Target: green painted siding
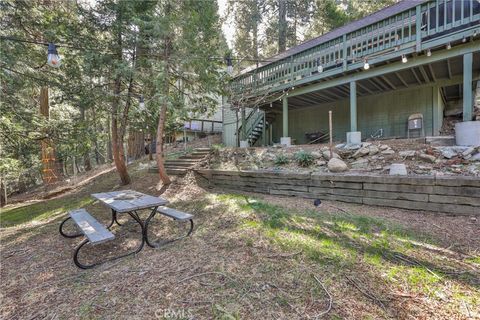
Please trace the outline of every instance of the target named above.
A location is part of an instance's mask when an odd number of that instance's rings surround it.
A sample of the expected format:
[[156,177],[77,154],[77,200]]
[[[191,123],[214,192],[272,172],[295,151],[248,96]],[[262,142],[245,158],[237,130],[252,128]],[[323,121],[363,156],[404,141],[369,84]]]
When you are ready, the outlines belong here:
[[[391,92],[359,98],[357,102],[358,130],[362,132],[362,139],[369,137],[379,129],[383,129],[384,136],[391,137],[406,137],[407,119],[409,115],[416,113],[422,113],[424,117],[425,134],[430,135],[433,129],[433,87],[422,87],[414,89]],[[349,100],[345,99],[334,103],[322,104],[303,109],[289,111],[289,133],[296,144],[302,144],[306,142],[305,133],[320,131],[328,132],[328,111],[332,109],[333,113],[334,141],[345,141],[347,133],[350,129]],[[273,125],[273,142],[279,142],[282,132],[282,117],[279,113]],[[442,113],[438,110],[437,120]],[[439,90],[435,88],[437,96]]]

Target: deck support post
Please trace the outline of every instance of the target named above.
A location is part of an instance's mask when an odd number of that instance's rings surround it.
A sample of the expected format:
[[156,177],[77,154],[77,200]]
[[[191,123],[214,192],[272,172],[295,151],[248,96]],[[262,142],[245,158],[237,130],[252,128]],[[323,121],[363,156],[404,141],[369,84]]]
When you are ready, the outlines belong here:
[[361,132],[357,132],[357,94],[356,85],[357,87],[356,81],[351,81],[350,84],[350,132],[347,132],[347,144],[361,144]]
[[473,102],[472,87],[473,53],[468,53],[463,55],[463,121],[471,121],[473,113]]
[[356,83],[357,82],[354,81],[350,82],[350,131],[352,132],[356,132],[357,130],[357,104]]
[[281,145],[288,146],[292,145],[291,144],[291,139],[288,135],[288,99],[285,95],[282,100],[283,106],[282,118],[283,122],[283,126],[282,130],[283,134],[280,141]]

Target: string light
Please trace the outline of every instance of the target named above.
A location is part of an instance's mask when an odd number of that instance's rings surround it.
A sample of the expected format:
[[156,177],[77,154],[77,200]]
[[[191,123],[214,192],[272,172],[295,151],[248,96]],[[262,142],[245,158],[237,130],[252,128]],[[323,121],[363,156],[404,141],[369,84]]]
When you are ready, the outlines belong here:
[[401,61],[403,62],[401,63],[407,63],[408,59],[407,59],[406,55],[402,55]]
[[432,54],[431,51],[432,50],[428,49],[426,54],[429,58]]
[[446,45],[446,49],[449,50],[451,49],[451,43],[449,43]]
[[367,59],[364,59],[364,67],[363,65],[364,70],[369,70],[370,66]]
[[320,73],[324,72],[323,71],[323,67],[324,66],[320,65],[317,67],[317,71]]
[[48,49],[47,64],[52,67],[56,68],[60,67],[61,63],[61,59],[59,55],[58,54],[56,47],[53,43],[49,43],[48,45]]
[[228,54],[225,58],[225,59],[227,66],[227,70],[226,68],[227,73],[231,75],[232,73],[233,75],[233,67],[232,58]]

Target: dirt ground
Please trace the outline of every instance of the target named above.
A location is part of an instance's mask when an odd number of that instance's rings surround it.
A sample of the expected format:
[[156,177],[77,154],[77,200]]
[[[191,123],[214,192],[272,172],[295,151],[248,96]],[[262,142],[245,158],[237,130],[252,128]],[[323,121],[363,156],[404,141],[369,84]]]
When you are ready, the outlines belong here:
[[[72,252],[80,239],[66,239],[59,235],[58,228],[68,209],[81,201],[81,205],[105,224],[110,218],[108,210],[99,203],[89,200],[89,194],[100,191],[131,189],[158,196],[157,177],[140,165],[130,168],[134,182],[126,188],[120,186],[114,172],[104,174],[70,193],[25,206],[13,206],[2,210],[0,235],[1,249],[0,319],[326,319],[480,319],[480,242],[479,237],[480,221],[471,216],[449,216],[430,213],[324,201],[318,209],[309,200],[243,193],[201,187],[193,175],[176,179],[162,196],[169,200],[171,206],[194,214],[196,227],[192,236],[157,249],[146,248],[135,256],[107,263],[91,270],[80,270],[72,263]],[[99,259],[137,246],[139,228],[125,217],[121,217],[122,227],[116,226],[113,230],[117,237],[114,241],[89,248],[89,259]],[[163,238],[185,229],[165,218],[159,218],[153,226],[152,235]],[[14,214],[30,213],[28,222]]]

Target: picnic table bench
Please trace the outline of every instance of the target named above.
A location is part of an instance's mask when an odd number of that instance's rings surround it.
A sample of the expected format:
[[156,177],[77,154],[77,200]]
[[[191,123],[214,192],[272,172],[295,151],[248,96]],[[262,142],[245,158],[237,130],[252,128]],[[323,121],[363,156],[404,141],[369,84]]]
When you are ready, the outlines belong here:
[[[130,190],[125,191],[101,193],[92,194],[93,197],[99,200],[111,209],[112,217],[108,226],[103,225],[84,209],[78,209],[69,212],[69,216],[60,224],[59,229],[60,234],[67,238],[74,238],[82,236],[87,237],[74,249],[73,259],[76,266],[83,269],[91,268],[99,264],[140,252],[143,248],[146,242],[149,247],[158,248],[160,244],[152,242],[148,237],[148,226],[157,213],[178,221],[190,221],[190,228],[187,234],[162,243],[162,245],[168,243],[187,237],[194,231],[193,215],[163,206],[168,202],[160,197],[156,197]],[[115,236],[110,230],[114,223],[121,225],[116,217],[121,213],[128,214],[141,227],[141,241],[138,247],[131,252],[99,262],[87,264],[79,261],[79,254],[81,249],[87,244],[94,245],[114,240]],[[67,233],[64,229],[65,224],[71,219],[78,230],[76,233]],[[150,215],[143,221],[138,212],[138,210],[150,209]]]

